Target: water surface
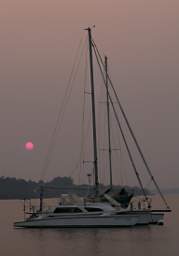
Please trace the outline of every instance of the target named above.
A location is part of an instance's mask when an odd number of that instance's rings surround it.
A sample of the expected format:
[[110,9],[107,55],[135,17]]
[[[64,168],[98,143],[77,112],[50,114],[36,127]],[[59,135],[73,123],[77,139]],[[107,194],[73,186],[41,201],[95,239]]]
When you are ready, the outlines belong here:
[[179,196],[169,196],[168,200],[173,210],[172,214],[167,214],[164,226],[137,227],[133,228],[99,229],[15,229],[13,226],[13,222],[22,218],[23,202],[16,200],[4,201],[0,201],[1,216],[0,221],[1,226],[0,233],[0,255],[6,256],[10,255],[17,256],[23,255],[30,256],[34,255],[37,256],[54,256],[58,255],[63,256],[69,255],[84,256],[119,255],[136,256],[144,255],[147,256],[155,255],[160,256],[179,256],[179,250],[178,242],[179,232]]

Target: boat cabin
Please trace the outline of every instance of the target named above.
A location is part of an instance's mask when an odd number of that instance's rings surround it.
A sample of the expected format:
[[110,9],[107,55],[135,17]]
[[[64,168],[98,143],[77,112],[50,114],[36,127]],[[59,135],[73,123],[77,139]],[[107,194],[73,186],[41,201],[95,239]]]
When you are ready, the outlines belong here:
[[93,204],[95,203],[91,204],[75,205],[63,205],[59,204],[54,210],[53,213],[56,214],[65,214],[82,213],[100,213],[107,212],[113,210],[114,210],[114,208],[108,204],[102,203]]

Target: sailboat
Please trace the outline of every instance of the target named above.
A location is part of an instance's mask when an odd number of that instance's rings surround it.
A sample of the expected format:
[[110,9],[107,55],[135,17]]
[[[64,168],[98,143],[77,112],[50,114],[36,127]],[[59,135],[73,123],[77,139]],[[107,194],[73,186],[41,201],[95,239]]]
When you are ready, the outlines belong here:
[[[75,228],[79,227],[81,228],[104,227],[130,227],[138,225],[161,224],[163,223],[164,213],[171,211],[153,176],[146,161],[134,134],[114,88],[107,70],[107,57],[104,63],[92,37],[92,31],[90,27],[86,29],[88,34],[89,52],[91,95],[92,117],[93,146],[94,172],[94,195],[77,200],[72,195],[69,200],[65,200],[68,198],[62,198],[58,204],[52,210],[45,210],[43,206],[43,188],[41,189],[40,198],[40,208],[36,211],[28,212],[29,216],[23,220],[14,223],[14,226],[18,228]],[[131,201],[132,195],[128,195],[124,188],[122,189],[117,198],[111,196],[108,192],[112,190],[112,173],[110,132],[109,111],[109,104],[111,104],[117,123],[125,144],[131,163],[144,196],[144,200],[147,206],[143,207],[140,205],[137,210],[132,207]],[[108,131],[110,174],[110,188],[102,193],[99,185],[97,143],[95,97],[93,63],[93,57],[95,53],[103,78],[106,89],[108,114]],[[125,137],[116,111],[108,89],[109,83],[111,86],[123,116],[126,122],[128,128],[139,152],[146,168],[162,199],[165,203],[166,209],[152,209],[151,203],[147,195],[137,170],[130,150]]]

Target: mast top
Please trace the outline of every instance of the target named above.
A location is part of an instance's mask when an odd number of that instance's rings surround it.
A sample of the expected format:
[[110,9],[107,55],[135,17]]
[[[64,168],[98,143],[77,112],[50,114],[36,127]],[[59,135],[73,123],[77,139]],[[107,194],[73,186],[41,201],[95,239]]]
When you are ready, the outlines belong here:
[[96,27],[97,26],[93,25],[90,27],[90,26],[84,29],[84,30],[89,31],[90,31]]

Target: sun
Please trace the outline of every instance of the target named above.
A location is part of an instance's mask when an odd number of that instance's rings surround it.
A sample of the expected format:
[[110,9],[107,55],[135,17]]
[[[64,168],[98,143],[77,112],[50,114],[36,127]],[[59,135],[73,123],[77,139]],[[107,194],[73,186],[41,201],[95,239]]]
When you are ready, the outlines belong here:
[[30,141],[29,141],[25,143],[25,149],[29,151],[32,151],[34,148],[34,144]]

